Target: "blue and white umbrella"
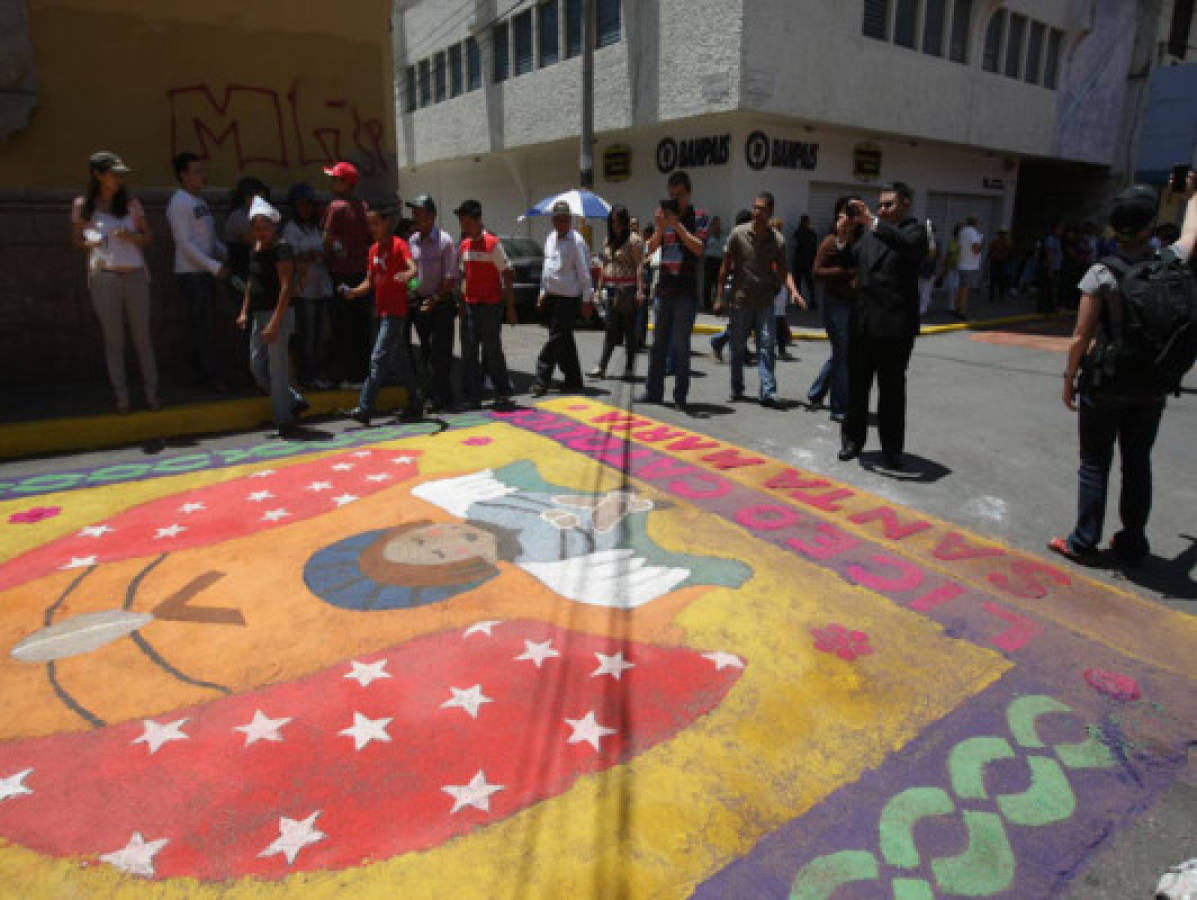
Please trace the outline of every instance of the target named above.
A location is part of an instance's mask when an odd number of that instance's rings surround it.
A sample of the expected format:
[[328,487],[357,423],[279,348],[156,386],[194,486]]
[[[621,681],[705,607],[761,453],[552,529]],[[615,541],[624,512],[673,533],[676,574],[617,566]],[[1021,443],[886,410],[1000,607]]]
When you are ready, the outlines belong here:
[[550,216],[552,207],[558,202],[564,201],[568,204],[574,216],[586,218],[606,218],[610,211],[610,204],[592,191],[581,189],[573,189],[547,197],[532,207],[517,220],[522,222],[525,218],[539,216]]

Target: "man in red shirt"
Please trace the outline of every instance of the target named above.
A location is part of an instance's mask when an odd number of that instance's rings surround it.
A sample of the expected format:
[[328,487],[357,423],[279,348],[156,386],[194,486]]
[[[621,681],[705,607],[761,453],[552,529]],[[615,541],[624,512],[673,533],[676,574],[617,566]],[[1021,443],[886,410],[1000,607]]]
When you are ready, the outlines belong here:
[[[354,195],[359,179],[358,171],[353,164],[342,161],[324,171],[331,179],[331,188],[334,198],[326,209],[322,223],[323,238],[328,268],[333,281],[335,295],[340,295],[342,286],[357,287],[367,275],[367,253],[371,237],[366,218],[370,207]],[[343,382],[342,387],[359,386],[366,376],[366,367],[370,354],[371,311],[369,298],[363,297],[357,300],[334,303],[330,309],[330,320],[334,345],[334,367],[340,370],[339,379]]]
[[369,210],[367,220],[375,242],[368,250],[368,269],[361,283],[353,287],[342,285],[337,289],[341,299],[334,304],[348,303],[367,296],[373,290],[379,321],[379,329],[370,361],[369,374],[363,385],[357,407],[346,412],[347,416],[367,426],[371,420],[385,369],[395,372],[407,391],[407,404],[400,421],[417,421],[422,418],[423,403],[411,359],[405,328],[408,305],[407,284],[419,271],[407,242],[392,233],[392,216],[389,211]]
[[501,329],[505,300],[506,321],[514,326],[517,320],[514,301],[513,270],[498,238],[484,229],[481,219],[482,209],[477,200],[466,200],[453,212],[458,216],[462,234],[459,254],[464,274],[461,337],[463,364],[463,392],[468,408],[480,409],[483,368],[495,387],[494,409],[511,409],[511,388],[501,340]]

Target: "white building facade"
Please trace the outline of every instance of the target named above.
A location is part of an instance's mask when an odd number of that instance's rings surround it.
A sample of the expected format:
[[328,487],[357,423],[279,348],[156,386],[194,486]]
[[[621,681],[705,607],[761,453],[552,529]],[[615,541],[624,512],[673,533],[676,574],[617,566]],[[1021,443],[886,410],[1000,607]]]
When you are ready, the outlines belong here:
[[[788,233],[806,212],[820,231],[828,226],[834,197],[851,191],[871,200],[882,183],[901,179],[914,187],[916,214],[934,219],[938,232],[974,214],[988,235],[1012,222],[1020,171],[1028,165],[1078,163],[1093,172],[1116,168],[1134,119],[1128,79],[1137,41],[1151,43],[1159,27],[1160,3],[1118,0],[595,0],[595,191],[647,221],[672,170],[683,169],[692,176],[695,202],[727,221],[762,189],[773,192]],[[446,213],[467,196],[481,200],[489,228],[503,234],[545,234],[546,223],[515,223],[518,216],[542,197],[578,184],[581,113],[581,0],[474,1],[426,0],[394,13],[399,178],[404,197],[429,192]]]

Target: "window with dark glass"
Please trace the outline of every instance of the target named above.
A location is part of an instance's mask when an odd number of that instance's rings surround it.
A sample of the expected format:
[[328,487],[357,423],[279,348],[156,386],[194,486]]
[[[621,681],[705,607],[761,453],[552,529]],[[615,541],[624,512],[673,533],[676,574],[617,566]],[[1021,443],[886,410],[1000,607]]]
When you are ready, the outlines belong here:
[[514,17],[512,24],[514,48],[514,72],[516,76],[530,73],[534,67],[533,42],[533,26],[532,11],[528,10]]
[[497,83],[507,79],[510,72],[510,43],[508,23],[504,22],[493,27],[492,32],[493,68],[493,81]]
[[1010,25],[1006,51],[1005,74],[1010,77],[1017,79],[1020,75],[1027,21],[1026,17],[1018,14],[1011,14]]
[[444,51],[435,55],[433,67],[434,81],[434,94],[436,102],[441,102],[445,100],[447,95],[446,74],[446,57]]
[[559,33],[558,0],[548,0],[537,7],[539,43],[539,65],[543,67],[559,62]]
[[867,37],[883,40],[888,40],[889,6],[888,0],[864,0],[864,8],[862,28],[862,34]]
[[418,104],[416,66],[407,66],[405,73],[405,108],[407,112],[411,112],[415,110]]
[[896,0],[896,10],[894,32],[894,44],[910,48],[916,48],[916,43],[918,8],[918,0]]
[[480,88],[482,84],[482,59],[480,46],[475,37],[468,37],[465,42],[466,50],[466,89],[470,91]]
[[954,0],[949,49],[949,57],[952,61],[967,64],[968,60],[969,40],[971,21],[972,0]]
[[595,7],[596,12],[595,43],[596,49],[620,42],[621,34],[621,0],[596,0]]
[[924,24],[923,41],[923,51],[928,54],[936,56],[942,56],[943,52],[944,28],[945,24],[947,0],[927,0]]
[[999,71],[999,63],[1007,16],[1006,9],[1000,9],[993,14],[987,27],[984,44],[982,65],[984,70],[995,73]]
[[1058,80],[1059,63],[1064,33],[1056,29],[1052,29],[1049,34],[1043,79],[1044,86],[1050,89],[1056,89]]
[[582,53],[582,36],[583,0],[565,0],[565,55],[568,59]]
[[1032,22],[1029,34],[1025,72],[1025,79],[1028,83],[1035,84],[1039,83],[1046,26],[1039,22]]
[[430,68],[429,60],[425,59],[418,62],[419,101],[421,107],[428,106],[432,101],[432,90]]
[[463,78],[461,44],[455,44],[448,49],[449,68],[449,93],[451,97],[456,97],[462,93]]

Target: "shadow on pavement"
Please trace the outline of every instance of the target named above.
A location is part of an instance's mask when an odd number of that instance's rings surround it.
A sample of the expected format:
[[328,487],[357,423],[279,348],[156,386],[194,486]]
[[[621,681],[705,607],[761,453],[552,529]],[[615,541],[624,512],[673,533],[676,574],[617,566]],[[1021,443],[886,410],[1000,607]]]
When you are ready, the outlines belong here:
[[917,455],[909,453],[903,455],[904,468],[896,470],[888,467],[885,463],[883,454],[877,451],[870,451],[861,454],[859,458],[862,468],[880,475],[900,481],[916,483],[934,483],[951,474],[952,470],[941,464]]
[[1197,582],[1192,575],[1197,565],[1197,536],[1182,534],[1181,538],[1189,542],[1189,546],[1174,559],[1170,560],[1152,554],[1139,566],[1122,568],[1122,574],[1128,581],[1171,599],[1197,600]]

